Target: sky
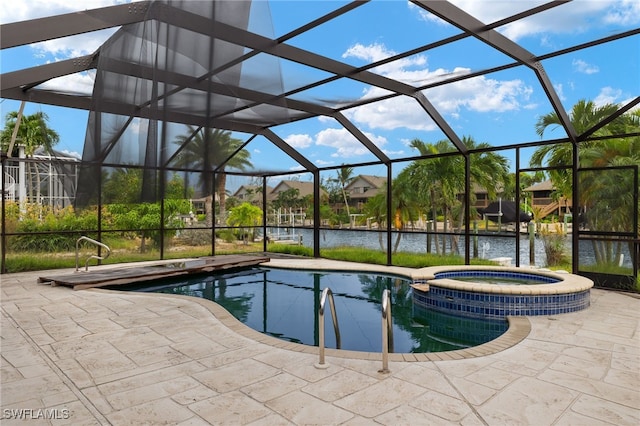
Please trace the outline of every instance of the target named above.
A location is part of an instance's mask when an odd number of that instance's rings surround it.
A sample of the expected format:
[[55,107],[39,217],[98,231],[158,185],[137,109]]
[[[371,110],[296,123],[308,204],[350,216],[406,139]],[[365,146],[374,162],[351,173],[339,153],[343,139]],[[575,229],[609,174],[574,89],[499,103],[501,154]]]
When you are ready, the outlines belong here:
[[[425,95],[460,136],[472,136],[475,141],[500,146],[541,140],[535,131],[536,119],[553,110],[533,72],[521,67],[426,90]],[[350,13],[287,42],[292,45],[356,66],[361,66],[457,33],[457,29],[403,0],[374,0]],[[603,46],[597,46],[543,62],[546,72],[567,111],[580,99],[592,100],[598,105],[609,103],[623,104],[640,95],[640,35]],[[640,0],[576,0],[517,23],[498,28],[501,33],[536,55],[540,55],[632,29],[640,26]],[[413,99],[398,98],[345,111],[345,115],[393,160],[418,154],[408,145],[415,138],[427,142],[437,142],[445,137]],[[453,73],[464,74],[509,62],[503,56],[473,39],[466,39],[443,48],[435,49],[382,66],[372,71],[416,86]],[[346,163],[362,164],[375,158],[333,119],[320,117],[280,126],[271,129],[319,167],[331,167]],[[1,51],[0,69],[3,73],[93,53],[113,31],[108,30]],[[347,1],[257,1],[252,18],[271,15],[271,21],[254,19],[250,30],[272,37],[282,35],[347,3]],[[0,4],[0,24],[124,3],[116,0],[14,0]],[[60,134],[60,141],[55,149],[81,157],[88,115],[86,111],[26,103],[25,113],[46,112],[50,126]],[[454,4],[487,24],[543,3],[539,1],[455,0]],[[327,87],[300,93],[294,98],[331,104],[382,94],[383,90],[352,81],[341,81]],[[255,169],[267,170],[277,163],[280,169],[295,170],[301,166],[278,151],[268,141],[258,138],[248,146]],[[280,66],[284,88],[291,89],[323,77],[321,73],[282,60]],[[91,72],[52,81],[49,86],[73,87],[75,91],[90,93],[94,81]],[[0,113],[4,119],[8,112],[18,110],[19,102],[3,99],[0,103]],[[359,168],[356,173],[386,175],[385,167]],[[549,129],[545,137],[554,138],[566,137],[562,129]],[[234,134],[245,141],[250,135]],[[526,159],[532,153],[524,149],[523,155]]]

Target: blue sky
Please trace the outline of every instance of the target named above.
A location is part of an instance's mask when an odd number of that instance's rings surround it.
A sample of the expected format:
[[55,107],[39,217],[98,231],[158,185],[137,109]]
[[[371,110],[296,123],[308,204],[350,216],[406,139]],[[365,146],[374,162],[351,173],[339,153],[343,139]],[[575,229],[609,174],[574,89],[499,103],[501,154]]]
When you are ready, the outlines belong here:
[[[552,111],[540,84],[530,70],[521,67],[428,90],[425,94],[460,136],[472,136],[476,141],[501,146],[539,140],[534,127],[537,117]],[[460,31],[405,1],[389,0],[371,2],[334,21],[292,39],[288,43],[358,67],[409,49],[415,48]],[[635,36],[604,46],[597,46],[542,63],[567,111],[580,99],[590,99],[598,104],[627,102],[640,94],[640,36]],[[498,30],[503,34],[538,55],[635,28],[640,24],[640,0],[577,0]],[[400,158],[416,154],[407,145],[414,138],[433,143],[444,137],[414,100],[401,97],[348,111],[344,114],[391,158]],[[371,71],[411,84],[419,85],[450,73],[468,73],[507,62],[503,56],[473,39],[466,40],[405,59]],[[374,158],[333,119],[316,118],[273,128],[275,132],[318,166],[326,167],[370,161]],[[4,73],[94,52],[111,32],[103,31],[3,51],[0,57],[0,69]],[[255,6],[254,16],[272,15],[272,25],[255,25],[250,29],[268,36],[281,36],[303,24],[343,5],[346,1],[323,1],[299,0],[262,2]],[[12,22],[122,3],[110,0],[14,0],[0,5],[1,23]],[[49,125],[62,136],[57,150],[81,155],[88,112],[28,103],[24,113],[45,112],[49,117]],[[453,2],[486,24],[543,3],[539,1],[458,0]],[[295,98],[334,105],[340,101],[378,95],[383,91],[360,83],[342,81],[320,90],[299,93]],[[259,137],[248,146],[256,169],[270,170],[276,162],[281,170],[296,170],[299,166]],[[322,73],[282,61],[280,65],[284,89],[292,89],[322,77]],[[93,76],[83,73],[50,83],[90,94]],[[20,107],[18,102],[2,100],[0,111],[2,117]],[[380,167],[357,172],[385,175],[385,169]],[[560,128],[548,133],[550,138],[566,136]],[[242,140],[249,136],[236,134]]]

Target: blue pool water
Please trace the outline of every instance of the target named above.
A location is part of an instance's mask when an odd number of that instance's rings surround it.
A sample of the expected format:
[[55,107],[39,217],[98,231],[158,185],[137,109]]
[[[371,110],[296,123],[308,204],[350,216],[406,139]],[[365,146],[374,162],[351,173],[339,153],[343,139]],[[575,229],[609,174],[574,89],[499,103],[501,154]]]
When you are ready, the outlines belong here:
[[560,280],[550,277],[538,274],[518,272],[508,271],[465,270],[463,271],[458,271],[440,272],[435,274],[435,279],[446,278],[462,281],[485,283],[499,285],[523,285],[550,284],[560,282]]
[[[475,346],[492,340],[504,333],[508,327],[506,319],[482,319],[457,316],[431,310],[415,304],[409,280],[397,276],[350,272],[293,270],[261,267],[253,267],[220,274],[194,276],[170,281],[164,280],[128,286],[126,290],[181,294],[209,299],[221,305],[246,325],[260,332],[288,341],[318,346],[318,311],[320,298],[323,288],[328,287],[333,291],[341,338],[341,349],[359,351],[382,352],[381,297],[385,288],[391,290],[393,347],[389,351],[400,353],[418,353],[446,351]],[[325,312],[325,328],[326,348],[336,348],[336,341],[328,307]]]

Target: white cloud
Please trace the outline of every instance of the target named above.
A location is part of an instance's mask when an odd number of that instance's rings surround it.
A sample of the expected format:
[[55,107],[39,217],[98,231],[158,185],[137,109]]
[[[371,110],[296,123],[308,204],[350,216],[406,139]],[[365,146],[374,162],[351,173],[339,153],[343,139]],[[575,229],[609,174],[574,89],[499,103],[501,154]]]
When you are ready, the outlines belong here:
[[65,149],[61,151],[60,152],[66,155],[80,159],[82,158],[82,154],[77,152],[78,151],[70,151],[66,149]]
[[117,30],[114,28],[60,38],[55,39],[33,44],[30,47],[35,50],[35,55],[41,57],[53,56],[56,60],[60,60],[92,54]]
[[[573,34],[585,32],[595,29],[601,29],[608,26],[632,25],[640,23],[640,3],[636,0],[577,0],[551,9],[518,22],[508,25],[501,31],[506,36],[514,40],[529,36],[537,36],[542,33],[563,34]],[[524,2],[529,7],[533,7],[528,2]],[[507,3],[519,3],[517,2],[503,2]],[[463,0],[467,2],[472,0]],[[492,8],[484,8],[488,10]]]
[[602,88],[600,92],[593,101],[596,106],[602,106],[608,104],[615,104],[619,102],[619,100],[623,94],[620,89],[615,89],[611,87],[607,86]]
[[553,85],[557,95],[558,95],[559,99],[563,101],[566,100],[566,96],[564,94],[564,90],[563,85],[562,83],[558,83]]
[[[332,157],[336,157],[345,158],[368,154],[369,150],[362,145],[352,134],[345,129],[340,129],[331,128],[320,131],[316,136],[316,145],[329,147],[336,149]],[[385,145],[387,141],[384,137],[376,136],[370,133],[365,133],[365,136],[371,140],[376,146],[381,147]]]
[[[290,135],[284,139],[288,144],[297,149],[302,149],[317,146],[332,148],[334,151],[330,156],[336,158],[338,157],[343,158],[352,157],[369,154],[369,150],[362,145],[349,131],[343,128],[327,128],[320,131],[313,137],[306,134],[296,134]],[[365,136],[377,146],[381,147],[387,144],[386,138],[364,132]],[[316,164],[324,166],[334,164],[334,161],[327,161],[323,159],[315,160]]]
[[395,151],[391,150],[382,150],[387,156],[392,157],[398,157],[405,156],[406,152],[403,150],[399,150]]
[[[367,46],[357,43],[346,50],[342,56],[343,58],[352,57],[357,58],[369,63],[376,62],[393,56],[398,53],[386,48],[383,44],[375,43]],[[381,66],[373,68],[372,71],[383,74],[398,73],[406,73],[407,68],[416,67],[423,67],[427,65],[427,59],[425,55],[418,55],[411,57],[403,58]],[[401,78],[399,80],[405,80]]]
[[[58,0],[15,0],[13,1],[3,1],[0,5],[0,23],[4,24],[76,12],[131,2],[130,0],[86,0],[80,1]],[[65,59],[93,53],[116,29],[114,28],[51,40],[31,45],[37,56],[44,56],[51,55],[58,58]]]
[[603,22],[615,25],[633,25],[640,22],[640,3],[636,0],[624,0],[616,2],[611,8],[609,8],[603,18]]
[[15,0],[13,1],[4,1],[0,6],[0,23],[16,22],[21,21],[68,13],[127,3],[131,1],[115,0],[86,0],[80,1],[58,0]]
[[[450,0],[450,3],[480,20],[485,23],[491,23],[547,2],[545,0],[513,1],[506,1]],[[441,25],[450,25],[445,21],[422,8],[408,2],[409,8],[417,12],[419,18],[427,22],[435,23]]]
[[[543,33],[561,34],[586,32],[591,29],[614,25],[632,26],[640,22],[640,2],[636,0],[577,0],[566,4],[563,4],[521,20],[505,25],[497,30],[509,38],[516,41],[525,37],[534,36],[540,37],[541,45],[548,45],[550,41],[549,36]],[[524,1],[499,1],[451,0],[456,6],[485,23],[491,23],[546,3],[546,0]],[[411,9],[416,10],[421,20],[447,25],[445,22],[409,2]]]
[[[491,23],[539,5],[546,2],[542,0],[534,1],[495,1],[491,2],[472,0],[450,0],[454,5],[485,23]],[[417,10],[421,20],[434,23],[441,25],[449,25],[445,21],[421,8],[409,3],[411,9]],[[502,29],[513,27],[506,26]]]
[[58,90],[63,91],[66,93],[73,93],[81,95],[92,95],[95,76],[95,72],[94,70],[86,72],[73,74],[49,80],[38,86],[39,89],[50,90],[54,91]]
[[[529,106],[528,101],[533,89],[520,80],[496,80],[483,75],[466,80],[429,89],[426,94],[430,102],[443,114],[448,114],[452,117],[457,117],[462,108],[477,112],[501,112],[517,110]],[[414,98],[402,96],[368,104],[345,111],[347,117],[360,124],[366,124],[369,128],[390,130],[403,127],[412,130],[429,131],[437,129],[435,124]],[[428,82],[437,81],[451,75],[462,75],[470,73],[471,69],[458,67],[452,70],[444,69],[428,70],[426,58],[401,61],[383,66],[377,71],[382,75],[414,85],[423,85]],[[344,55],[354,55],[362,59],[375,60],[393,55],[383,45],[374,44],[368,46],[358,45],[349,49]],[[382,89],[371,87],[364,93],[363,98],[370,98],[386,94]]]
[[391,56],[393,56],[394,52],[386,49],[383,45],[379,44],[374,44],[367,46],[365,46],[359,43],[357,43],[350,47],[346,52],[342,54],[342,58],[354,57],[360,59],[371,62],[385,59]]
[[[365,124],[372,129],[377,129],[392,130],[398,128],[404,128],[421,131],[431,131],[437,128],[435,124],[414,98],[401,96],[360,106],[344,112],[345,116],[355,122]],[[369,97],[379,89],[373,88],[365,96]]]
[[437,24],[443,25],[447,25],[446,21],[442,20],[434,15],[430,14],[429,12],[418,6],[408,1],[407,4],[409,8],[415,11],[418,15],[419,19],[428,22],[433,22]]
[[578,73],[591,74],[598,73],[599,71],[599,67],[595,65],[590,64],[583,60],[577,59],[572,60],[572,65],[575,71],[580,72]]
[[335,164],[335,162],[333,161],[328,161],[320,159],[318,159],[313,162],[319,166],[329,166]]
[[303,148],[307,148],[313,144],[313,140],[309,135],[303,134],[294,134],[287,136],[284,140],[291,146],[298,149]]
[[461,107],[465,107],[470,110],[478,112],[501,112],[517,110],[522,106],[521,101],[527,101],[532,92],[531,88],[527,86],[520,80],[506,80],[502,81],[481,76],[451,84],[446,87],[442,86],[430,92],[431,100],[442,111],[458,112]]

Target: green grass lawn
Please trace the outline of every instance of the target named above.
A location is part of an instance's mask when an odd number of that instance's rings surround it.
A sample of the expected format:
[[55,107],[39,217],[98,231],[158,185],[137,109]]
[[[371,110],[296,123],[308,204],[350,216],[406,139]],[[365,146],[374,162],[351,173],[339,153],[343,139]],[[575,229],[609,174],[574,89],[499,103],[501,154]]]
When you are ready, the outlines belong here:
[[[7,273],[69,268],[76,268],[76,262],[75,253],[58,253],[27,252],[7,254],[5,264]],[[444,265],[464,265],[464,257],[456,255],[438,255],[431,253],[419,253],[399,252],[392,255],[392,265],[415,268]],[[356,247],[322,248],[320,254],[322,258],[336,260],[383,265],[387,265],[387,254],[381,251]],[[144,253],[140,253],[138,246],[128,246],[118,245],[111,253],[109,257],[100,263],[105,265],[135,262],[160,260],[160,252],[156,249],[148,250]],[[211,256],[211,247],[199,246],[192,247],[186,246],[168,248],[164,254],[164,259],[172,259]],[[239,242],[228,244],[221,244],[216,249],[216,255],[246,253],[263,253],[263,243],[259,242],[246,244]],[[270,243],[267,249],[269,253],[278,253],[309,257],[313,257],[313,249],[305,246]],[[79,256],[79,268],[84,269],[87,258],[98,251],[84,249]],[[495,265],[496,263],[486,259],[471,259],[471,265]],[[564,263],[549,269],[572,271],[571,263]],[[606,273],[628,275],[629,271],[622,271],[618,269],[608,271],[597,271]],[[92,258],[89,262],[89,267],[99,264],[98,260]],[[636,278],[636,291],[640,292],[640,277]]]

